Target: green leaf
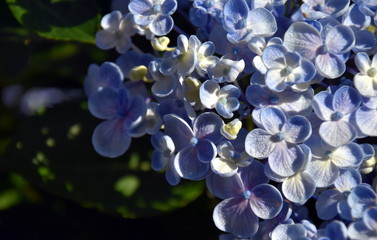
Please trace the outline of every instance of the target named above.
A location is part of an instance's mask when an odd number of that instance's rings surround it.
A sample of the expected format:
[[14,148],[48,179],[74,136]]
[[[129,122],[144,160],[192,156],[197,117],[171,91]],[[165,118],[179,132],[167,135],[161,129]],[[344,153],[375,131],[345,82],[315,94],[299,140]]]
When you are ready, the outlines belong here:
[[164,173],[153,171],[150,166],[152,147],[150,143],[150,136],[133,139],[130,149],[125,156],[114,159],[110,159],[99,156],[93,149],[91,142],[91,136],[95,127],[100,121],[91,116],[89,112],[80,107],[80,103],[66,103],[47,110],[44,114],[28,118],[20,127],[8,149],[6,157],[6,161],[0,162],[0,167],[7,168],[24,176],[29,182],[38,186],[49,192],[62,197],[68,198],[80,203],[85,207],[97,208],[102,211],[131,218],[156,215],[183,207],[187,205],[199,197],[205,189],[203,181],[183,181],[177,186],[172,187],[167,183]]
[[95,34],[98,29],[100,19],[99,8],[94,0],[6,0],[12,13],[19,23],[23,25],[28,29],[37,33],[41,36],[46,38],[60,40],[71,40],[89,43],[95,43]]

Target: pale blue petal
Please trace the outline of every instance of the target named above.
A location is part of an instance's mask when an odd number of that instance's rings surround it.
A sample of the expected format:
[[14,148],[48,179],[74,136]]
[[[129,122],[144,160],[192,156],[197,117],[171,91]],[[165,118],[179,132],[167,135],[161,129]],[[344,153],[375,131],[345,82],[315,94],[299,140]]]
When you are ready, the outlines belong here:
[[371,61],[367,53],[363,52],[359,52],[361,53],[357,53],[354,59],[357,67],[360,71],[361,73],[366,74],[369,69],[370,69],[371,65]]
[[315,205],[318,217],[323,220],[328,220],[332,219],[338,214],[337,209],[337,205],[341,200],[345,199],[344,195],[340,192],[337,190],[333,189],[329,189],[324,191],[319,195]]
[[314,60],[316,53],[317,49],[322,45],[322,41],[319,33],[317,29],[310,25],[306,23],[302,22],[297,22],[292,24],[284,34],[284,38],[283,45],[288,48],[291,52],[296,52],[301,55],[305,59],[310,60]]
[[353,220],[352,213],[351,214],[351,209],[347,202],[347,198],[340,200],[337,206],[337,210],[339,215],[340,216],[344,219],[351,221]]
[[209,165],[210,164],[201,162],[198,158],[196,149],[194,147],[191,146],[184,148],[178,152],[174,160],[174,167],[180,177],[187,179],[194,180],[199,180],[204,178],[206,174],[209,169]]
[[348,235],[350,239],[369,239],[369,237],[374,237],[372,236],[368,236],[370,232],[370,231],[367,227],[364,222],[360,221],[355,221],[350,224],[348,228]]
[[259,222],[258,217],[254,214],[249,205],[249,201],[241,197],[235,197],[233,198],[225,199],[216,206],[213,213],[213,219],[216,227],[223,231],[231,233],[236,236],[245,237],[250,237],[254,235],[257,231]]
[[301,224],[280,224],[272,231],[271,236],[271,240],[289,240],[293,239],[290,237],[291,235],[295,236],[295,238],[293,238],[298,240],[302,238],[299,237],[305,237],[307,231],[303,225]]
[[347,122],[342,120],[337,120],[339,121],[333,121],[323,122],[320,127],[319,129],[319,133],[323,141],[330,145],[334,147],[338,147],[346,144],[354,140],[357,135],[357,131],[356,130],[351,124]]
[[285,56],[287,53],[287,51],[285,47],[281,45],[270,45],[272,46],[268,46],[263,52],[262,58],[263,62],[267,68],[280,68],[284,67],[284,62]]
[[360,172],[357,169],[351,168],[347,169],[342,169],[340,170],[340,174],[336,181],[334,182],[334,186],[341,192],[350,191],[359,184],[362,182],[360,181],[362,181]]
[[363,152],[361,148],[358,144],[354,143],[348,143],[350,144],[343,145],[339,147],[334,151],[332,152],[330,157],[333,163],[339,167],[342,168],[356,167],[362,162],[363,158]]
[[373,189],[368,185],[366,184],[360,184],[353,189],[347,199],[348,204],[351,208],[352,216],[355,218],[361,218],[364,210],[365,209],[372,206],[376,204],[377,196]]
[[338,111],[345,115],[351,113],[356,110],[359,106],[361,102],[361,97],[359,93],[354,88],[346,86],[342,86],[344,87],[341,87],[337,90],[336,91],[333,96],[333,107],[334,111]]
[[128,3],[128,8],[132,14],[146,15],[151,9],[152,7],[152,2],[148,0],[138,0],[136,1],[130,1],[129,5]]
[[172,15],[176,10],[178,5],[176,0],[166,0],[166,2],[165,0],[161,6],[161,13],[165,15]]
[[276,143],[276,147],[273,153],[269,156],[268,161],[272,171],[281,176],[284,177],[292,176],[294,174],[306,163],[305,155],[302,149],[296,144],[287,144],[284,142]]
[[344,62],[339,56],[332,53],[326,53],[322,54],[319,54],[315,59],[315,64],[317,72],[324,77],[331,79],[334,79],[341,76],[345,71],[346,67]]
[[271,141],[271,134],[262,129],[255,129],[248,133],[246,137],[245,142],[245,151],[251,156],[258,159],[262,159],[268,157],[274,151],[276,147],[275,143]]
[[315,182],[317,187],[325,187],[329,186],[334,183],[337,178],[339,175],[339,168],[334,164],[333,164],[331,160],[319,160],[313,159],[308,165],[306,171],[317,181]]
[[356,123],[359,128],[363,134],[365,134],[369,136],[373,136],[373,137],[377,136],[377,110],[372,110],[364,106],[361,106],[356,112]]
[[260,121],[264,129],[272,135],[277,133],[280,132],[283,126],[287,120],[285,115],[281,110],[276,108],[269,107],[264,109],[261,112]]
[[217,174],[211,174],[207,176],[206,181],[206,185],[209,191],[210,192],[221,199],[225,199],[241,195],[244,190],[244,186],[239,174],[235,174],[229,177],[223,177]]
[[151,166],[153,170],[158,171],[162,170],[162,169],[166,168],[167,165],[170,159],[170,153],[169,155],[165,155],[164,152],[158,150],[154,150],[152,153],[152,161]]
[[326,36],[325,43],[329,51],[330,52],[336,54],[343,54],[349,51],[353,48],[355,41],[355,36],[351,28],[340,24],[331,29],[329,33]]
[[153,19],[153,20],[149,26],[150,31],[156,35],[157,36],[162,36],[167,34],[173,29],[174,23],[173,19],[171,16],[167,15],[159,15],[158,17]]
[[347,228],[344,223],[338,220],[334,220],[336,221],[333,221],[326,226],[326,236],[330,238],[328,239],[335,240],[347,240]]
[[266,9],[264,8],[255,8],[248,13],[247,22],[247,28],[252,29],[252,33],[254,36],[267,37],[272,36],[277,30],[277,25],[276,20],[272,13]]
[[372,207],[365,210],[363,214],[363,221],[368,228],[373,231],[374,229],[374,232],[377,228],[377,206],[373,207]]
[[265,107],[269,105],[270,103],[270,93],[263,87],[260,85],[257,84],[253,85],[249,85],[246,90],[246,98],[249,103],[255,107]]
[[263,219],[270,219],[278,215],[281,210],[283,206],[283,199],[278,189],[271,185],[267,184],[260,184],[251,189],[250,204],[251,208],[255,214],[259,217]]
[[114,33],[107,30],[100,30],[95,34],[96,46],[101,49],[103,50],[107,50],[112,48],[115,47],[117,39],[116,40],[115,35]]
[[283,182],[282,187],[282,191],[285,197],[289,200],[296,203],[300,204],[304,204],[314,193],[316,188],[315,181],[310,174],[309,174],[305,172],[301,172],[294,175],[294,176],[290,177]]
[[310,122],[305,117],[298,115],[291,118],[283,125],[282,132],[284,132],[286,142],[297,143],[301,143],[307,140],[310,136],[312,132],[312,130]]
[[108,120],[101,123],[96,127],[93,133],[92,140],[93,146],[97,153],[103,156],[113,158],[118,157],[122,155],[126,152],[129,147],[131,143],[131,138],[128,133],[125,129],[124,125],[124,121],[117,119],[112,120]]
[[275,92],[282,92],[287,86],[286,82],[285,81],[286,77],[283,77],[281,74],[282,69],[272,69],[268,70],[265,76],[265,81],[268,88]]
[[331,116],[334,112],[332,104],[332,100],[333,98],[332,94],[327,91],[322,91],[315,95],[313,99],[312,106],[317,116],[322,120],[327,121],[331,119]]

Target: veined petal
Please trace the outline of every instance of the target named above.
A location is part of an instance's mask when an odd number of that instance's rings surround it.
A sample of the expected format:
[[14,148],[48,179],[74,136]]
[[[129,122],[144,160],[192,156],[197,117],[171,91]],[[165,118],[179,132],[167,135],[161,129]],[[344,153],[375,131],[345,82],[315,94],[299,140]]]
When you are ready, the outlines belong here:
[[173,19],[171,16],[167,15],[159,15],[158,17],[153,19],[153,20],[149,26],[150,31],[156,35],[157,36],[162,36],[167,34],[173,29],[174,23]]
[[356,130],[351,124],[347,122],[342,120],[337,120],[339,121],[333,121],[323,122],[320,127],[319,130],[319,134],[324,142],[334,147],[338,147],[346,144],[354,140],[357,135],[357,131]]
[[271,141],[271,134],[262,129],[255,129],[253,130],[247,134],[245,141],[245,151],[251,156],[258,159],[262,159],[267,157],[274,151],[276,147],[275,143]]
[[174,160],[174,167],[180,177],[187,179],[194,180],[199,180],[204,178],[209,168],[209,164],[201,162],[198,158],[196,149],[192,146],[191,146],[184,148],[180,151],[177,154]]
[[282,68],[284,67],[283,63],[284,64],[285,55],[287,54],[287,51],[285,47],[281,45],[271,45],[267,47],[263,52],[262,58],[263,62],[267,68]]
[[247,238],[253,236],[257,231],[259,222],[258,217],[254,214],[249,205],[249,201],[241,196],[226,199],[219,203],[215,208],[213,214],[213,219],[216,227],[223,231],[231,233],[236,236],[246,237]]
[[264,170],[264,168],[263,164],[258,161],[253,161],[248,167],[244,167],[240,168],[239,173],[243,183],[245,189],[251,189],[255,186],[261,184],[268,183],[269,179],[265,176],[263,168]]
[[335,180],[334,185],[340,192],[350,191],[355,187],[362,182],[362,180],[360,172],[356,169],[352,168],[347,168],[349,169],[342,169],[340,170],[340,174],[336,181]]
[[316,187],[325,187],[329,186],[334,183],[337,178],[339,175],[339,171],[338,167],[334,164],[333,164],[331,160],[319,160],[313,159],[308,165],[306,170],[312,177],[316,179]]
[[359,91],[360,94],[366,97],[377,97],[377,85],[374,80],[374,79],[369,76],[364,74],[359,73],[354,76],[353,80],[355,88]]
[[249,12],[247,18],[247,28],[252,29],[252,32],[254,36],[267,37],[272,36],[277,30],[277,25],[276,20],[272,13],[266,9],[264,8],[256,8],[250,11]]
[[344,61],[339,57],[336,55],[332,53],[326,53],[318,55],[315,59],[315,64],[317,72],[324,77],[331,79],[332,79],[336,78],[340,76],[344,73],[346,69]]
[[281,73],[282,70],[280,69],[272,69],[268,70],[265,76],[265,81],[268,88],[275,92],[281,92],[286,89],[287,85],[285,81],[286,79],[286,77],[282,76]]
[[266,131],[273,135],[281,131],[281,130],[283,126],[287,120],[285,114],[280,109],[276,108],[269,107],[264,109],[261,112],[260,121]]
[[190,142],[190,140],[194,137],[194,133],[192,132],[191,128],[187,123],[187,122],[178,116],[176,115],[170,114],[164,116],[165,128],[165,133],[171,137],[176,147],[177,152],[178,151],[187,146]]
[[93,133],[92,140],[93,145],[96,152],[103,156],[113,158],[118,157],[122,155],[126,152],[129,147],[131,143],[131,138],[127,132],[124,127],[124,121],[117,119],[112,120],[108,120],[101,123],[96,127]]
[[312,60],[315,58],[317,49],[322,45],[322,41],[320,35],[320,34],[316,28],[306,23],[302,22],[294,22],[288,29],[285,33],[284,38],[283,45],[288,48],[289,51],[299,53],[304,59],[308,60]]
[[277,143],[274,152],[270,155],[268,159],[271,170],[282,177],[286,177],[291,176],[297,172],[306,162],[304,153],[302,149],[296,144],[292,144],[281,142],[282,143]]
[[359,128],[363,134],[365,134],[369,136],[377,136],[377,110],[372,110],[364,106],[361,106],[356,112],[356,123]]
[[355,36],[351,28],[347,26],[343,25],[340,24],[332,28],[326,36],[325,43],[331,53],[338,54],[343,54],[349,51],[354,47],[355,41]]
[[344,168],[354,167],[359,165],[362,162],[363,158],[363,152],[361,148],[358,144],[354,143],[350,143],[339,147],[334,151],[332,152],[330,157],[332,162],[339,167]]
[[215,158],[217,154],[217,150],[216,145],[209,140],[207,139],[199,139],[198,144],[194,147],[196,147],[197,155],[199,160],[205,163],[209,163],[211,160]]
[[296,203],[300,204],[304,204],[314,193],[316,188],[315,181],[310,174],[309,174],[305,172],[300,172],[285,180],[282,185],[282,190],[285,197],[289,200]]
[[333,98],[332,94],[327,91],[322,91],[317,94],[314,97],[312,102],[312,106],[314,110],[316,115],[322,120],[323,120],[327,121],[331,119],[331,116],[334,112],[333,106],[332,104]]
[[377,229],[377,207],[372,207],[367,209],[366,209],[363,214],[363,221],[368,228],[373,231],[373,230]]
[[233,162],[223,158],[213,158],[215,159],[211,160],[211,168],[214,172],[222,177],[229,177],[233,175],[237,172],[238,168],[237,164]]
[[139,0],[137,1],[130,1],[129,5],[128,3],[128,8],[132,14],[136,14],[143,15],[147,14],[151,9],[152,7],[152,2],[148,0]]
[[376,204],[377,196],[373,189],[372,189],[370,185],[366,184],[360,184],[354,188],[351,192],[347,199],[347,202],[351,208],[352,216],[355,218],[361,218],[364,210],[367,208],[372,206]]
[[359,106],[361,102],[361,98],[360,95],[354,88],[346,86],[342,86],[337,90],[336,91],[333,96],[333,107],[334,111],[338,111],[345,115],[350,113],[356,110]]
[[337,209],[337,205],[339,201],[345,198],[343,194],[337,190],[333,189],[329,189],[324,191],[319,195],[315,205],[318,217],[323,220],[328,220],[332,219],[338,214]]
[[216,144],[217,143],[222,139],[222,136],[220,132],[220,129],[224,123],[222,119],[216,114],[212,112],[207,112],[199,115],[194,121],[193,125],[193,129],[194,133],[197,138],[206,139],[210,140],[211,141]]
[[310,122],[305,117],[298,115],[297,115],[287,120],[289,121],[285,123],[282,128],[282,132],[284,132],[286,142],[297,143],[301,143],[307,140],[310,136],[312,132],[312,130]]
[[281,210],[283,206],[283,199],[278,189],[271,185],[267,184],[260,184],[251,189],[250,204],[251,208],[255,214],[259,217],[263,219],[270,219],[278,215]]

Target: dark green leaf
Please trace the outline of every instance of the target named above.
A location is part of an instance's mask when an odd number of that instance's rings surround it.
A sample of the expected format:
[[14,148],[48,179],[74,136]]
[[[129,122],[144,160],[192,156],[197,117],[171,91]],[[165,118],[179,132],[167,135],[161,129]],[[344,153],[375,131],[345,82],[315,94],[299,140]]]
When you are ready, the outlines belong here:
[[203,182],[184,181],[177,186],[173,187],[168,184],[163,173],[152,171],[150,165],[152,147],[148,136],[133,140],[130,150],[125,156],[115,159],[101,158],[93,149],[91,142],[92,132],[99,121],[90,115],[89,111],[81,109],[79,103],[66,103],[46,111],[42,116],[30,117],[20,128],[9,148],[6,159],[7,168],[20,173],[32,183],[54,194],[75,200],[86,207],[94,207],[106,212],[121,214],[125,217],[136,217],[149,216],[183,207],[197,198],[205,190]]
[[95,1],[91,0],[7,0],[8,5],[15,18],[23,25],[27,28],[38,33],[40,35],[47,38],[61,40],[71,40],[90,43],[95,43],[95,34],[98,29],[99,22],[100,20],[99,9]]

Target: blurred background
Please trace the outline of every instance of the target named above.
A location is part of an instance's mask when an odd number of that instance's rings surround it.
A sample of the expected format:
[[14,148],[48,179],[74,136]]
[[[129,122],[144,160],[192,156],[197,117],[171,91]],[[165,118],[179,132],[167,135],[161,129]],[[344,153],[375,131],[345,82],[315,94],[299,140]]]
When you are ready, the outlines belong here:
[[0,205],[0,239],[147,239],[151,238],[174,239],[218,239],[220,232],[214,225],[212,219],[212,211],[218,200],[206,192],[204,182],[183,181],[179,186],[172,187],[166,182],[164,174],[150,169],[150,158],[152,150],[148,136],[133,140],[132,146],[125,156],[115,159],[109,159],[98,156],[94,151],[91,144],[92,132],[99,121],[90,115],[82,89],[82,84],[90,64],[95,63],[99,65],[105,61],[114,61],[118,55],[115,51],[101,51],[94,44],[94,34],[98,30],[101,17],[110,11],[110,1],[88,0],[0,0]]

